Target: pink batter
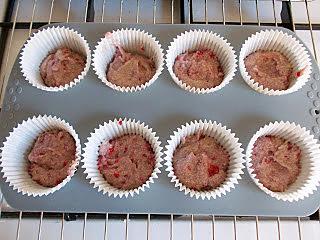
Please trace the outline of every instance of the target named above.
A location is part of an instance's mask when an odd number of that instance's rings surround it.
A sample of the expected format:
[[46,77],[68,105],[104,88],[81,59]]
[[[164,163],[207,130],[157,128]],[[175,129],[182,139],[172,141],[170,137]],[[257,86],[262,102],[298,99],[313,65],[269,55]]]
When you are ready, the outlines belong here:
[[41,64],[40,69],[40,74],[46,86],[53,87],[63,86],[71,82],[81,74],[84,69],[85,65],[85,58],[81,55],[75,52],[68,48],[64,47],[50,54],[45,58]]
[[258,51],[253,53],[246,57],[244,61],[245,65],[247,71],[254,81],[258,82],[260,84],[265,88],[276,90],[285,90],[289,88],[291,75],[292,75],[292,67],[288,59],[284,55],[279,52],[273,51]]
[[259,180],[264,186],[272,191],[277,192],[281,192],[286,191],[291,184],[295,182],[300,172],[301,165],[300,164],[301,156],[301,152],[300,148],[296,145],[289,142],[279,137],[273,136],[267,136],[259,137],[255,143],[252,154],[252,158],[253,168]]
[[197,134],[186,137],[184,141],[180,144],[174,153],[173,158],[173,166],[175,174],[183,185],[191,189],[199,191],[211,190],[221,185],[226,180],[229,161],[230,161],[228,152],[213,138],[197,133]]
[[42,167],[40,165],[33,163],[31,163],[28,170],[30,175],[32,176],[32,179],[41,185],[47,187],[52,187],[56,186],[61,183],[64,179],[68,177],[70,173],[70,166],[68,165],[60,169],[53,169]]
[[221,66],[217,56],[212,50],[197,50],[199,51],[189,52],[179,55],[176,59],[173,68],[175,75],[183,82],[192,87],[201,88],[212,88],[220,85],[224,78],[224,74]]
[[74,163],[75,159],[76,147],[74,138],[65,130],[60,130],[56,129],[44,132],[39,135],[28,156],[29,164],[28,170],[33,180],[43,186],[48,187],[52,187],[57,185],[65,179],[69,175],[70,167]]
[[108,81],[118,86],[125,87],[133,87],[142,85],[149,81],[154,75],[156,71],[155,64],[153,60],[142,55],[134,53],[125,52],[122,48],[117,46],[115,55],[113,60],[110,64],[107,70],[107,77]]
[[149,142],[139,135],[125,135],[106,142],[101,145],[99,151],[98,166],[99,170],[109,184],[119,189],[128,190],[136,188],[144,184],[150,178],[155,166],[155,154]]

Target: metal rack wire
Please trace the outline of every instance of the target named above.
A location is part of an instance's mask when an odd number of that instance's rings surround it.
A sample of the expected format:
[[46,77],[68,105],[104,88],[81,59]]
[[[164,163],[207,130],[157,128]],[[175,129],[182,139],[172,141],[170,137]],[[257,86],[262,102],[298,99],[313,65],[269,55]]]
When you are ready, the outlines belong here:
[[[0,201],[0,220],[5,220],[9,218],[18,218],[15,239],[19,239],[22,219],[27,218],[39,218],[39,222],[37,236],[38,240],[42,239],[42,228],[44,220],[48,217],[53,217],[60,220],[61,224],[60,233],[60,240],[64,239],[65,221],[75,219],[79,221],[83,221],[82,234],[82,239],[86,239],[86,235],[87,221],[89,217],[104,220],[104,239],[108,239],[108,227],[109,219],[114,218],[121,218],[125,221],[124,238],[129,240],[129,219],[142,218],[146,220],[146,238],[150,240],[150,224],[153,219],[164,218],[170,221],[169,230],[170,240],[173,240],[173,230],[176,219],[183,221],[190,221],[190,239],[194,239],[195,226],[194,222],[199,219],[204,219],[211,222],[212,239],[215,240],[215,233],[217,228],[216,221],[223,219],[227,219],[233,221],[233,239],[238,239],[237,230],[238,222],[244,219],[249,219],[255,221],[255,239],[259,240],[261,238],[259,229],[260,225],[260,221],[264,221],[268,219],[276,220],[277,224],[277,230],[278,239],[282,240],[282,234],[281,221],[289,218],[269,218],[256,216],[252,217],[230,216],[231,217],[211,216],[176,216],[172,214],[167,216],[153,215],[149,214],[145,215],[116,215],[107,213],[103,214],[84,213],[80,214],[56,213],[31,213],[11,210],[2,212],[5,200],[1,194]],[[273,22],[262,23],[260,17],[259,0],[251,0],[250,3],[255,5],[256,18],[256,23],[251,22],[249,23],[244,21],[242,9],[243,4],[248,4],[249,1],[233,0],[238,6],[239,18],[239,22],[227,22],[226,17],[225,0],[221,0],[221,10],[222,18],[220,22],[210,22],[208,16],[208,1],[204,0],[204,21],[200,22],[194,21],[193,16],[194,4],[192,0],[167,0],[171,18],[168,22],[172,24],[176,23],[175,13],[179,10],[179,22],[189,24],[198,23],[209,24],[214,23],[225,24],[248,24],[282,26],[289,28],[295,31],[298,29],[308,29],[310,32],[314,56],[318,61],[316,42],[313,29],[315,28],[319,29],[319,25],[311,23],[309,0],[304,0],[308,21],[307,24],[296,24],[293,17],[292,4],[291,0],[282,3],[281,23],[278,20],[276,14],[276,0],[271,0],[273,8]],[[16,29],[28,29],[28,36],[37,28],[48,23],[53,23],[52,19],[54,11],[55,0],[47,1],[50,6],[50,11],[47,22],[36,21],[35,16],[38,0],[29,1],[32,5],[32,14],[29,22],[18,22],[17,20],[21,10],[21,3],[27,0],[19,0],[15,1],[9,1],[4,21],[0,23],[1,30],[0,53],[0,66],[2,62],[0,78],[1,96],[5,87],[5,83],[10,71],[9,61]],[[82,22],[95,21],[95,4],[94,0],[85,0],[85,7]],[[300,217],[289,219],[297,223],[296,234],[300,240],[304,237],[301,227],[301,221],[319,221],[320,227],[320,208],[317,213],[310,217],[301,219]],[[144,0],[130,0],[135,2],[136,9],[135,22],[140,24],[141,20],[141,2]],[[160,0],[152,0],[152,23],[157,24],[156,11]],[[123,23],[123,14],[125,5],[129,0],[119,0],[119,16],[118,21]],[[108,0],[101,0],[101,15],[100,22],[104,22]],[[69,22],[72,8],[72,0],[67,0],[68,4],[66,17],[64,21]]]

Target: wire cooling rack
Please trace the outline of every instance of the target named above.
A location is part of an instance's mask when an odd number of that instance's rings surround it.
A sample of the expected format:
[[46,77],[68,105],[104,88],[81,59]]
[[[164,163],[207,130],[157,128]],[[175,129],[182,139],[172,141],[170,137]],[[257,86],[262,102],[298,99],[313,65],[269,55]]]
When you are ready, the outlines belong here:
[[[195,23],[212,24],[224,24],[282,26],[298,32],[309,32],[310,38],[306,40],[318,61],[317,43],[316,39],[320,25],[320,4],[315,1],[242,0],[162,0],[70,0],[9,0],[0,2],[0,12],[3,7],[3,19],[0,23],[1,30],[0,41],[0,76],[1,100],[12,64],[22,44],[34,30],[48,23],[73,21],[80,22],[104,22],[108,21],[117,22],[156,23],[160,22],[169,24],[182,23],[191,24]],[[255,216],[251,217],[233,216],[201,216],[197,215],[185,216],[147,214],[149,215],[133,215],[129,213],[124,215],[85,213],[73,214],[65,213],[27,212],[17,211],[9,207],[0,192],[0,239],[64,239],[67,231],[68,222],[73,221],[80,224],[81,232],[71,234],[67,239],[93,239],[88,237],[88,224],[94,223],[96,231],[100,230],[102,239],[111,239],[110,230],[118,228],[118,232],[114,233],[112,239],[186,239],[198,239],[199,231],[205,231],[207,239],[299,239],[320,239],[320,209],[311,216],[303,218],[275,218]],[[37,226],[31,235],[21,234],[21,227],[23,223],[28,226],[30,220]],[[50,227],[53,222],[55,227],[56,236],[43,234],[44,228]],[[244,223],[249,223],[251,228],[243,233]],[[269,221],[273,223],[266,231],[261,231]],[[123,223],[120,228],[114,225],[115,219]],[[313,21],[311,15],[317,12],[317,18]],[[47,13],[37,14],[45,8]],[[215,15],[209,13],[215,7]],[[224,223],[232,227],[226,230]],[[205,227],[198,225],[201,221]],[[269,236],[268,232],[273,234],[273,238]],[[160,234],[165,230],[168,234]],[[139,231],[135,226],[140,226]]]

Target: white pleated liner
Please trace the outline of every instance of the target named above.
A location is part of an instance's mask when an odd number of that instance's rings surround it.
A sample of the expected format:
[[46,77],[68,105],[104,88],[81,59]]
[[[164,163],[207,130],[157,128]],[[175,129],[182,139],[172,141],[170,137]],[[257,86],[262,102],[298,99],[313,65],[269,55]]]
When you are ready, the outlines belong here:
[[[84,78],[88,71],[90,67],[91,61],[91,53],[88,42],[84,38],[83,36],[76,31],[72,29],[64,27],[50,27],[41,30],[33,34],[33,36],[24,44],[21,55],[20,60],[20,65],[23,75],[29,83],[38,88],[42,90],[49,91],[60,91],[65,90],[76,85]],[[85,67],[78,77],[68,84],[63,86],[51,87],[46,86],[43,81],[40,74],[40,66],[43,60],[51,53],[62,47],[67,47],[78,53],[83,55],[86,59]]]
[[[165,157],[165,165],[167,166],[166,170],[171,180],[180,191],[184,191],[185,195],[189,194],[192,197],[201,198],[202,200],[220,197],[227,194],[233,188],[234,188],[243,173],[244,163],[245,162],[244,158],[243,149],[239,140],[232,131],[219,123],[205,120],[201,121],[194,121],[181,126],[171,135],[166,146]],[[172,161],[174,152],[184,138],[191,135],[195,134],[200,131],[203,134],[214,138],[217,142],[223,146],[230,156],[230,160],[227,173],[227,176],[224,182],[217,188],[209,191],[197,191],[189,188],[183,185],[175,174]]]
[[[81,146],[79,138],[73,127],[68,123],[58,117],[45,115],[43,116],[39,115],[38,117],[29,118],[25,120],[12,130],[4,143],[4,145],[1,149],[1,155],[0,166],[6,180],[13,189],[32,197],[47,195],[53,193],[66,185],[74,174],[81,159]],[[76,145],[76,157],[74,162],[71,167],[71,171],[69,176],[56,186],[51,188],[42,186],[34,181],[32,179],[28,172],[28,161],[27,157],[37,138],[41,133],[53,129],[62,129],[68,131],[74,138]]]
[[[90,135],[87,142],[85,144],[84,152],[82,161],[83,163],[84,173],[87,174],[87,179],[90,179],[90,183],[94,185],[94,188],[98,188],[99,193],[101,190],[103,194],[108,194],[109,198],[111,196],[115,197],[119,196],[121,199],[124,195],[126,198],[130,195],[132,198],[135,194],[138,195],[141,191],[145,191],[145,188],[149,188],[151,183],[156,179],[161,172],[160,169],[162,166],[162,150],[161,143],[155,132],[144,123],[142,123],[133,119],[116,119],[107,123],[107,122],[95,129]],[[100,145],[106,141],[122,136],[127,134],[137,134],[142,136],[150,143],[155,154],[155,159],[156,163],[153,172],[147,181],[142,185],[137,188],[129,190],[121,190],[110,185],[103,177],[98,168],[98,158]]]
[[[229,42],[225,39],[216,33],[206,30],[192,30],[185,32],[173,39],[168,48],[166,56],[166,62],[167,68],[171,76],[176,83],[183,89],[190,92],[200,94],[211,93],[219,90],[228,84],[232,80],[235,75],[236,70],[237,66],[237,60],[235,52],[233,48]],[[173,67],[177,56],[188,51],[204,50],[202,49],[209,49],[213,51],[217,56],[219,60],[224,73],[224,78],[221,84],[213,88],[200,88],[192,87],[188,85],[178,78],[173,71]]]
[[[257,33],[248,38],[242,46],[239,57],[239,66],[241,74],[246,83],[257,92],[262,93],[268,95],[283,95],[291,93],[296,91],[303,87],[310,77],[312,70],[312,66],[310,57],[306,48],[297,39],[290,35],[279,30],[264,30]],[[254,81],[246,70],[244,62],[245,58],[252,53],[258,51],[258,50],[277,51],[283,54],[288,59],[290,63],[293,68],[293,74],[304,69],[303,73],[300,77],[296,78],[292,75],[292,77],[289,88],[286,90],[276,90],[265,88],[259,83]]]
[[[320,182],[320,146],[314,138],[306,128],[294,123],[280,121],[282,122],[278,122],[270,123],[260,128],[251,139],[248,145],[246,153],[246,166],[251,177],[257,186],[263,191],[269,195],[279,200],[287,201],[291,202],[301,200],[308,197],[310,195],[315,191]],[[274,192],[263,186],[256,177],[254,171],[251,157],[254,145],[254,144],[260,136],[272,135],[281,137],[299,146],[302,152],[301,165],[301,171],[296,181],[284,192]]]
[[[164,59],[163,49],[155,37],[148,33],[143,30],[135,29],[129,29],[119,29],[114,31],[100,40],[95,48],[93,55],[93,66],[97,76],[109,87],[118,91],[125,92],[133,92],[142,90],[146,88],[156,81],[163,69]],[[114,44],[120,45],[125,51],[129,52],[138,53],[146,56],[154,61],[156,69],[155,75],[147,82],[139,86],[131,87],[122,87],[112,83],[108,81],[106,71],[109,65],[112,61],[114,59],[114,55],[116,51],[116,45]],[[141,51],[142,45],[144,50]]]

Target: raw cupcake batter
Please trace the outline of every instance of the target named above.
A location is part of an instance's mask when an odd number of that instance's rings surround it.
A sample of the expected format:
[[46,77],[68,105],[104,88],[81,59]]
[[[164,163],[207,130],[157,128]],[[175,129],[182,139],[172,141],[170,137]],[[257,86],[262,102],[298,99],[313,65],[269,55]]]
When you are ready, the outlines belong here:
[[64,47],[50,54],[45,58],[41,64],[40,69],[40,74],[43,80],[45,85],[49,87],[54,87],[63,86],[71,82],[78,77],[84,69],[85,65],[85,58],[81,55],[75,52],[68,48]]
[[136,188],[144,184],[150,178],[155,166],[155,155],[149,142],[139,135],[125,135],[106,142],[101,145],[99,150],[98,167],[100,172],[109,184],[119,189],[128,190]]
[[224,78],[224,74],[218,58],[215,53],[211,50],[199,50],[197,51],[184,53],[178,56],[175,61],[173,68],[175,75],[183,82],[192,87],[201,88],[212,88],[220,85]]
[[273,136],[267,136],[259,137],[255,143],[252,153],[252,160],[254,172],[259,180],[264,186],[272,191],[277,192],[282,192],[286,191],[291,184],[295,182],[300,172],[301,165],[300,164],[301,156],[301,152],[300,148],[296,145],[289,142],[279,137]]
[[125,87],[133,87],[142,85],[149,81],[155,74],[156,70],[154,61],[151,59],[139,54],[126,52],[120,47],[116,45],[116,50],[115,55],[113,60],[110,64],[107,70],[107,77],[108,81],[118,86]]
[[74,163],[75,159],[76,147],[74,138],[66,131],[64,130],[55,129],[44,132],[39,135],[31,151],[28,156],[29,164],[28,170],[33,180],[43,186],[48,187],[53,187],[57,185],[63,181],[69,174],[71,165]]
[[174,172],[182,184],[191,189],[199,191],[211,190],[221,185],[225,180],[227,176],[227,171],[230,159],[228,153],[214,138],[197,133],[197,134],[186,137],[182,143],[177,148],[173,156],[173,164]]
[[60,169],[54,169],[43,167],[40,165],[33,163],[32,162],[29,166],[29,173],[32,177],[32,179],[41,185],[47,187],[52,187],[56,186],[61,183],[64,179],[68,177],[70,173],[70,166],[68,165]]
[[279,52],[273,51],[257,51],[252,53],[246,57],[244,61],[245,65],[247,71],[254,81],[258,82],[260,84],[265,88],[276,90],[285,90],[289,88],[291,75],[292,75],[292,67],[288,59],[284,55]]

